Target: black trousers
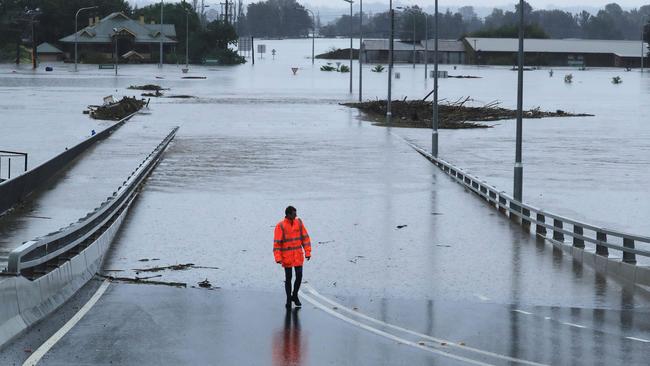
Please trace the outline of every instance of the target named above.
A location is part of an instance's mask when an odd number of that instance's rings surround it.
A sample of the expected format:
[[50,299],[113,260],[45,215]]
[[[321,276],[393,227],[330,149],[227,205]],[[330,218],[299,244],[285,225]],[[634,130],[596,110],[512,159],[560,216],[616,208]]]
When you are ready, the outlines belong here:
[[291,285],[292,277],[292,267],[285,268],[285,290],[287,299],[290,299],[292,295],[297,295],[302,281],[303,266],[298,266],[293,268],[295,271],[296,277],[295,281],[293,285],[293,293],[292,290],[292,283]]

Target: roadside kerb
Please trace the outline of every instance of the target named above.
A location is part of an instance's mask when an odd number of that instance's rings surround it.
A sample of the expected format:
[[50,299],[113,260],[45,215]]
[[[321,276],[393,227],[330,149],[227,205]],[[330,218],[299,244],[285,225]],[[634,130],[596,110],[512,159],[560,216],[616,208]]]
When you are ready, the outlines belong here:
[[[549,212],[516,200],[508,194],[446,161],[435,157],[425,150],[410,142],[405,140],[411,147],[459,183],[485,200],[500,212],[517,222],[528,231],[532,230],[531,225],[535,226],[534,233],[574,257],[577,261],[590,265],[600,272],[613,274],[642,285],[650,286],[650,267],[637,265],[636,256],[650,257],[650,237],[627,233],[596,226]],[[609,249],[619,252],[621,257],[610,256]],[[637,244],[642,245],[644,249],[638,249]],[[566,241],[565,237],[570,237],[571,241]]]

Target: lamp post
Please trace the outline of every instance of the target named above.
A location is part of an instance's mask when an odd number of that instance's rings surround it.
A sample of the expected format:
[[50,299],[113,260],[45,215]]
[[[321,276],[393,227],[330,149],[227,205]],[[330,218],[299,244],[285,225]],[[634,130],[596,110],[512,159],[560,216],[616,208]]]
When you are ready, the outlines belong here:
[[311,57],[312,63],[313,66],[315,62],[315,24],[316,24],[315,20],[315,16],[313,12],[309,9],[304,8],[306,9],[305,10],[311,14],[312,18],[312,55]]
[[160,5],[160,39],[159,50],[160,54],[159,59],[159,68],[163,68],[163,34],[164,36],[163,29],[163,20],[164,6],[163,0],[161,0]]
[[353,92],[353,24],[352,20],[353,16],[353,0],[342,0],[349,3],[350,5],[350,49],[349,53],[350,57],[349,68],[350,68],[349,73],[350,73],[349,78],[349,93],[352,94]]
[[424,40],[425,38],[425,54],[424,52],[425,58],[424,62],[425,64],[425,69],[424,73],[425,77],[425,84],[427,80],[428,68],[428,16],[425,11],[424,15],[425,19],[425,35]]
[[645,48],[645,39],[646,27],[650,27],[650,25],[644,23],[645,18],[646,20],[646,16],[643,16],[641,21],[642,25],[641,40],[641,73],[644,73],[644,68]]
[[394,27],[394,17],[393,2],[394,1],[390,0],[389,3],[390,28],[389,41],[389,57],[388,64],[389,62],[388,79],[387,104],[387,111],[386,113],[387,121],[390,125],[392,114],[391,108],[392,88],[393,59],[393,49]]
[[74,59],[75,64],[74,67],[74,71],[77,72],[78,70],[78,33],[77,35],[78,29],[78,17],[79,13],[85,10],[96,9],[99,7],[97,6],[92,6],[90,7],[85,7],[81,8],[76,12],[75,17],[75,43],[74,50],[75,54]]
[[360,45],[358,57],[359,65],[359,102],[362,102],[362,96],[363,92],[362,85],[363,87],[362,80],[362,60],[363,38],[363,0],[359,0],[360,2],[360,18],[359,27],[360,25],[359,33]]
[[113,28],[113,32],[114,32],[113,36],[114,42],[114,64],[115,76],[119,75],[118,74],[118,49],[117,45],[118,37],[118,30],[117,28]]
[[26,10],[25,14],[29,17],[31,32],[31,36],[32,50],[31,54],[32,58],[32,68],[36,70],[37,64],[37,55],[36,40],[35,29],[36,17],[42,14],[39,8],[31,10]]
[[185,7],[186,17],[186,53],[185,57],[186,59],[186,69],[189,69],[189,17],[190,11],[186,8]]
[[519,0],[519,18],[518,63],[518,74],[517,97],[516,144],[516,153],[514,171],[514,184],[513,191],[515,199],[521,202],[523,194],[523,175],[522,152],[522,129],[523,107],[523,76],[524,54],[524,0]]
[[432,126],[432,155],[437,158],[439,147],[438,145],[439,141],[438,127],[439,123],[438,106],[438,72],[439,60],[438,55],[439,41],[438,0],[435,0],[434,15],[434,88]]

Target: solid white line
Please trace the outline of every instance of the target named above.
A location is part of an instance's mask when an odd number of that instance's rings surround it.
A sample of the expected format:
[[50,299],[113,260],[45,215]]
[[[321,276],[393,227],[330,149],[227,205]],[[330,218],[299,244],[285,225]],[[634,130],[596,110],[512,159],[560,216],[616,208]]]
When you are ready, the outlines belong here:
[[573,327],[581,328],[583,329],[587,327],[580,325],[572,323],[564,322],[562,322],[562,324]]
[[516,310],[512,310],[515,312],[527,315],[532,315],[532,313],[517,309],[514,309]]
[[638,341],[646,343],[650,343],[650,340],[643,339],[634,337],[624,337],[627,339],[631,340]]
[[35,366],[47,352],[61,339],[84,317],[102,296],[110,284],[110,282],[107,278],[89,300],[68,322],[38,348],[23,364],[23,366]]
[[343,315],[327,307],[316,300],[305,294],[301,296],[315,306],[333,316],[360,328],[395,341],[401,344],[408,345],[425,351],[471,364],[483,366],[493,366],[490,364],[455,355],[442,351],[421,345],[380,330],[369,326],[360,322]]
[[544,366],[545,364],[538,363],[521,359],[511,357],[458,344],[451,341],[434,337],[407,329],[391,324],[382,321],[368,316],[356,310],[352,310],[336,302],[325,297],[308,284],[303,285],[303,289],[307,289],[311,294],[343,311],[347,312],[355,316],[380,325],[386,327],[421,338],[423,338],[438,343],[438,344],[445,343],[450,347],[455,347],[465,351],[472,352],[500,359],[528,365],[539,366]]

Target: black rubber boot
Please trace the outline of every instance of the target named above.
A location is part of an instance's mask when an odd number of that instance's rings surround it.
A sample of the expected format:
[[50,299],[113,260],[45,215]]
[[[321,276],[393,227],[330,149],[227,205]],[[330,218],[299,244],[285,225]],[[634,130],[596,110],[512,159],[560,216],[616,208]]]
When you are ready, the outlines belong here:
[[296,306],[297,307],[301,307],[302,305],[298,297],[297,293],[294,293],[292,296],[292,300]]
[[285,285],[286,301],[285,307],[288,309],[291,309],[292,305],[291,306],[292,298],[293,298],[291,292],[291,282],[285,281]]

